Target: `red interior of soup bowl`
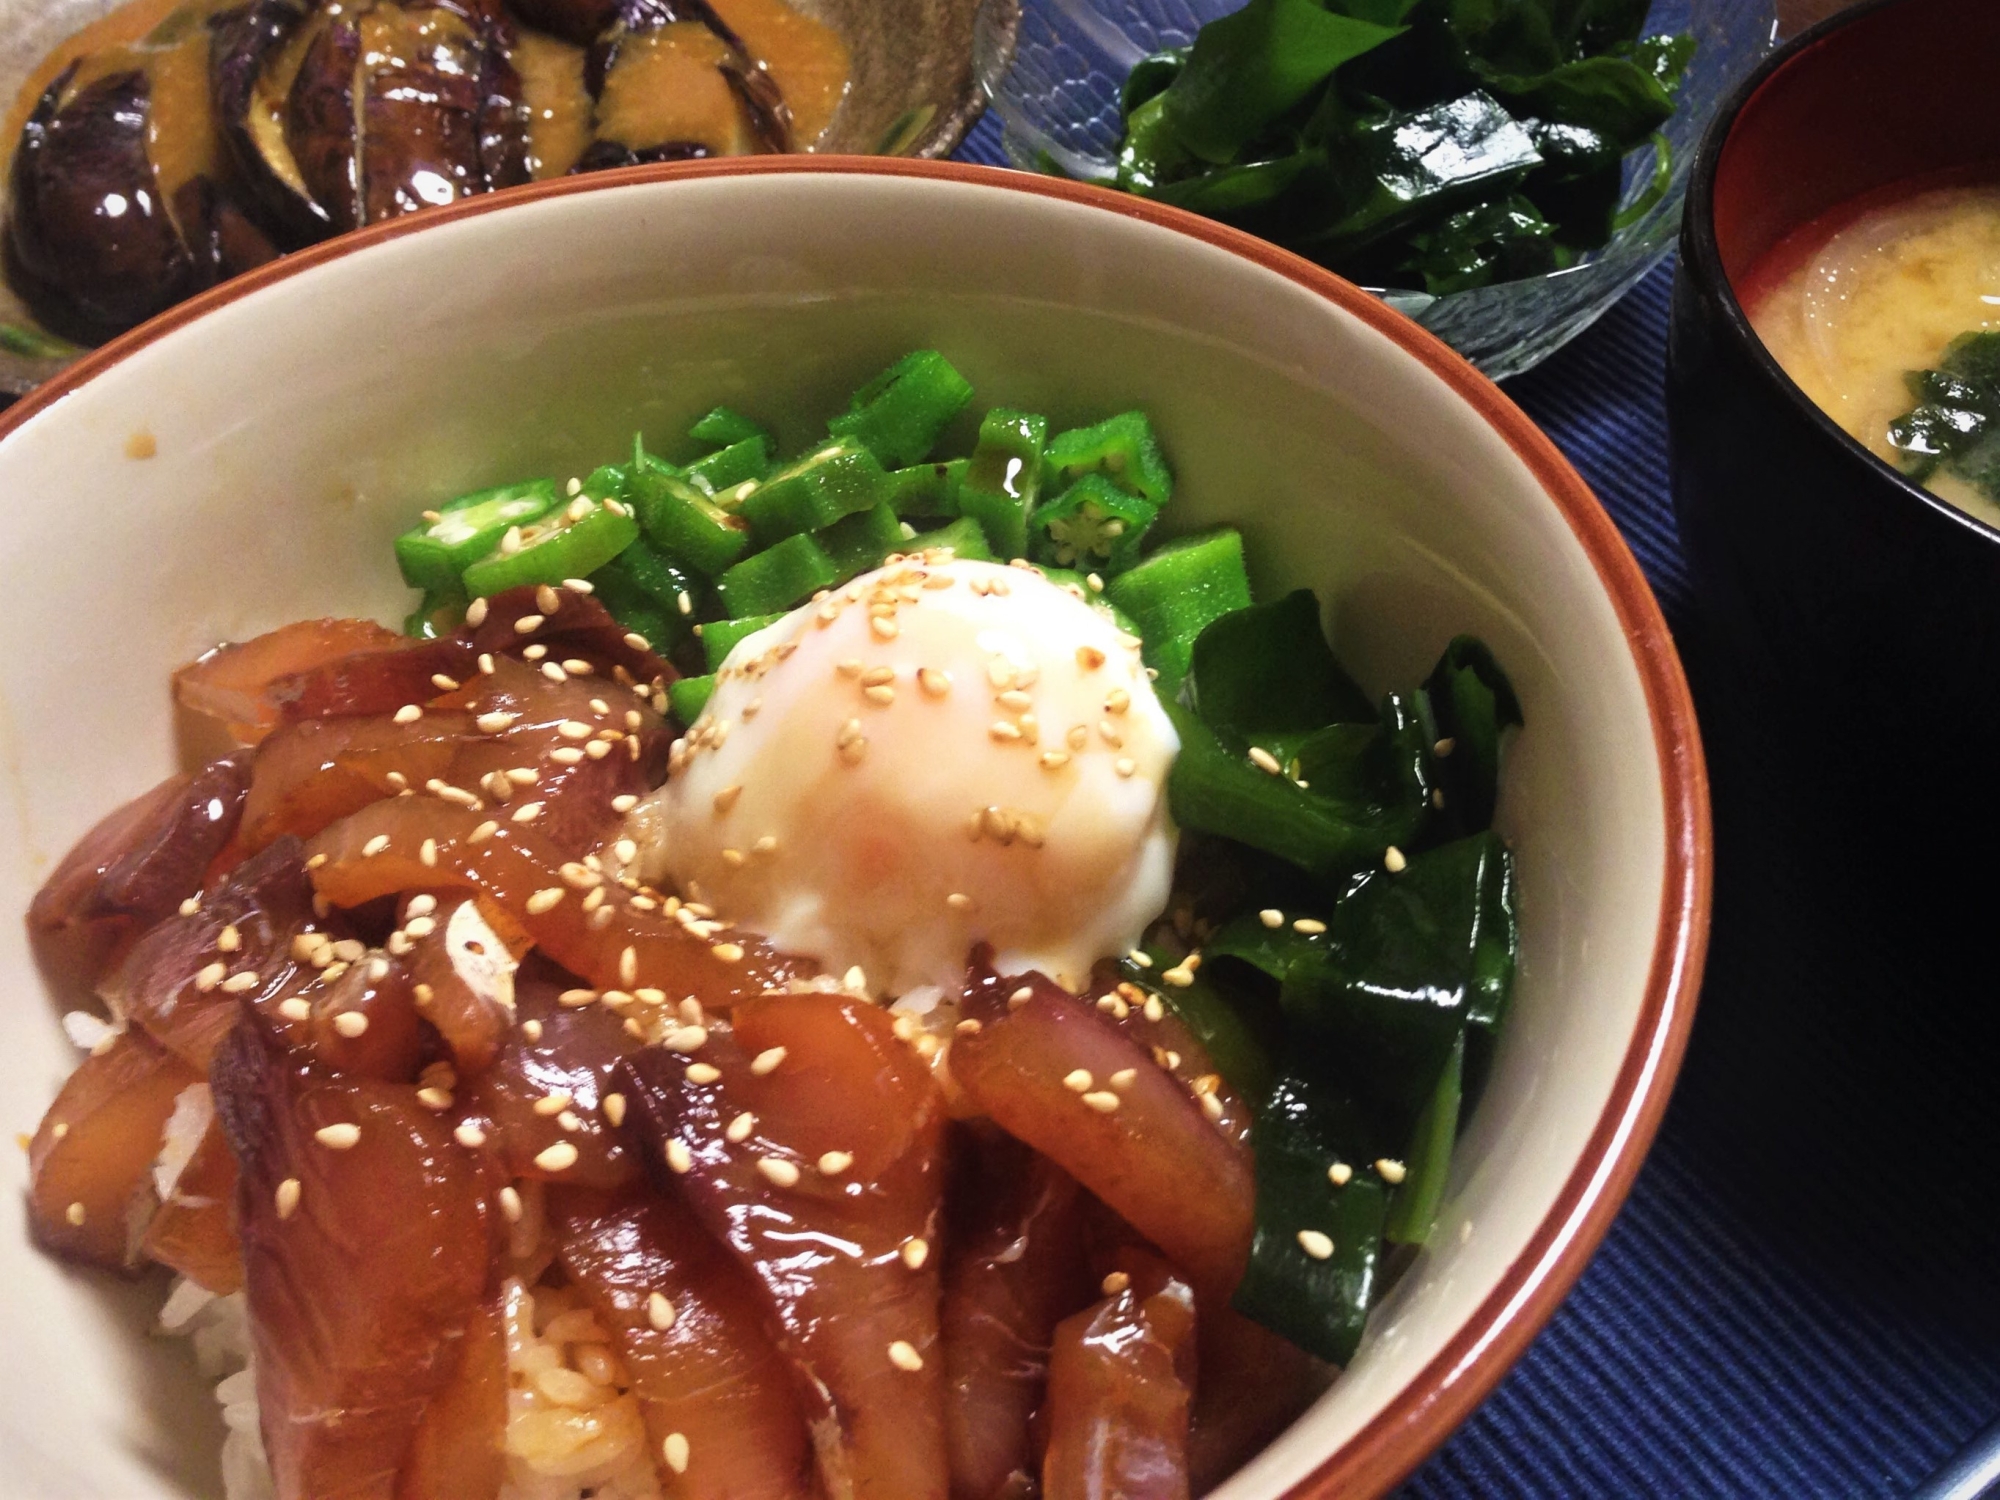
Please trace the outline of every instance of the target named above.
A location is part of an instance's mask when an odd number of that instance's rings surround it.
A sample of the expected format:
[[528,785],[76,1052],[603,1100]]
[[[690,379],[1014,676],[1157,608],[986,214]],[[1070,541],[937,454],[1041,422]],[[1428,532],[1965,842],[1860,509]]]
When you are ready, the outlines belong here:
[[[2000,4],[1992,0],[1886,0],[1863,15],[1832,20],[1824,34],[1775,69],[1738,112],[1716,163],[1712,224],[1724,269],[1742,301],[1752,300],[1748,283],[1754,271],[1782,275],[1784,266],[1759,264],[1788,237],[1832,212],[1853,209],[1857,199],[1913,180],[2000,166],[2000,110],[1994,109],[1994,69],[2000,58]],[[1831,226],[1819,225],[1794,243],[1817,242]]]

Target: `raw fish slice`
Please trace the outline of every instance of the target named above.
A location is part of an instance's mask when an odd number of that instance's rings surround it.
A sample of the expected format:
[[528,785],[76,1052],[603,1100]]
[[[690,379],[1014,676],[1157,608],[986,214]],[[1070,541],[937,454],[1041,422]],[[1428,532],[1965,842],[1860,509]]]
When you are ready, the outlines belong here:
[[200,890],[206,870],[234,834],[245,802],[249,757],[229,755],[192,774],[173,777],[102,820],[75,845],[37,893],[28,912],[29,936],[46,975],[59,990],[81,992],[93,989],[126,945]]
[[497,1301],[487,1301],[478,1307],[465,1328],[459,1365],[450,1380],[428,1403],[395,1487],[395,1500],[495,1500],[506,1477],[504,1446],[508,1384],[504,1322]]
[[1057,1322],[1089,1304],[1097,1294],[1084,1265],[1081,1226],[1085,1195],[1072,1177],[1011,1137],[967,1129],[959,1137],[954,1166],[952,1223],[944,1269],[941,1326],[947,1385],[946,1410],[953,1495],[959,1500],[1016,1500],[1034,1493],[1039,1466],[1029,1424],[1044,1398],[1050,1348]]
[[227,1295],[242,1288],[241,1250],[234,1226],[234,1198],[238,1175],[235,1160],[218,1122],[212,1119],[148,1225],[141,1247],[144,1256],[167,1266],[217,1295]]
[[456,636],[418,642],[403,638],[399,649],[365,651],[331,660],[273,680],[266,693],[286,720],[347,716],[389,715],[408,704],[424,704],[451,690],[435,681],[439,676],[455,682],[471,677],[476,669],[476,654],[467,640]]
[[449,773],[464,741],[475,733],[470,716],[460,713],[429,714],[415,725],[396,725],[392,715],[310,719],[279,726],[259,744],[242,826],[242,843],[253,851],[286,834],[309,839],[333,823],[406,786],[419,787]]
[[478,901],[450,891],[438,897],[434,931],[415,939],[407,961],[417,1010],[439,1033],[451,1053],[457,1071],[462,1078],[474,1078],[492,1065],[515,1023],[515,959],[503,936],[495,931]]
[[[888,1015],[864,999],[810,992],[770,996],[738,1006],[729,1035],[713,1029],[705,1045],[689,1057],[651,1048],[630,1059],[621,1073],[647,1153],[647,1166],[664,1186],[677,1186],[701,1219],[753,1272],[802,1384],[824,1486],[833,1499],[911,1500],[948,1494],[942,1354],[937,1346],[938,1260],[928,1249],[939,1240],[945,1109],[926,1062],[895,1036]],[[710,1082],[689,1074],[691,1063],[718,1072]]]
[[1037,973],[1007,980],[982,970],[974,972],[963,1003],[964,1014],[982,1028],[954,1038],[948,1060],[954,1082],[999,1125],[1062,1166],[1222,1301],[1240,1278],[1251,1238],[1254,1201],[1253,1165],[1247,1148],[1208,1120],[1190,1092],[1093,1004],[1080,1002]]
[[1188,1440],[1188,1467],[1195,1492],[1203,1493],[1220,1483],[1270,1443],[1327,1387],[1334,1370],[1281,1336],[1224,1306],[1205,1305],[1198,1330],[1199,1372]]
[[200,907],[188,916],[173,914],[143,935],[102,989],[110,1008],[203,1071],[221,1037],[236,1024],[241,998],[272,1005],[305,982],[293,944],[301,934],[326,928],[313,914],[311,888],[300,843],[283,838],[235,869],[219,887],[203,894]]
[[62,1257],[125,1270],[138,1264],[141,1239],[157,1203],[151,1170],[161,1150],[165,1126],[182,1091],[201,1081],[201,1073],[138,1031],[125,1031],[82,1061],[50,1105],[29,1147],[29,1213],[31,1229],[39,1244]]
[[[675,680],[679,674],[648,647],[633,644],[635,638],[595,597],[557,588],[544,597],[537,588],[522,586],[489,597],[478,625],[468,628],[476,650],[487,654],[519,654],[532,644],[544,646],[548,659],[559,662],[573,658],[589,661],[610,686],[644,685],[649,688]],[[552,599],[557,606],[552,613],[546,606]]]
[[1041,1473],[1046,1500],[1185,1500],[1190,1492],[1186,1457],[1195,1345],[1194,1292],[1154,1257],[1129,1256],[1123,1289],[1063,1322],[1056,1331],[1049,1376],[1049,1442]]
[[409,645],[409,639],[370,621],[329,618],[295,622],[246,642],[218,646],[174,674],[176,702],[223,725],[243,744],[253,743],[281,722],[281,707],[272,695],[273,684],[299,673],[358,653],[402,650]]
[[[404,890],[453,888],[478,891],[505,911],[547,956],[600,991],[659,990],[672,1000],[693,994],[706,1009],[726,1011],[740,998],[778,987],[810,966],[784,956],[751,934],[710,929],[674,901],[672,914],[657,895],[635,895],[579,865],[572,871],[531,825],[457,807],[431,796],[380,801],[325,831],[309,845],[311,857],[326,856],[311,872],[317,890],[336,906],[351,908]],[[559,892],[552,906],[530,901],[539,892]],[[381,837],[389,841],[373,854],[363,853]]]
[[[1247,1148],[1253,1110],[1218,1072],[1205,1046],[1171,1008],[1156,1000],[1149,1009],[1145,992],[1132,984],[1110,982],[1094,988],[1083,998],[1117,1029],[1145,1048],[1154,1061],[1183,1085],[1226,1138]],[[1201,1103],[1206,1098],[1213,1098],[1213,1104]]]
[[237,1202],[264,1440],[282,1500],[324,1496],[390,1497],[430,1402],[451,1386],[488,1284],[495,1249],[483,1168],[409,1086],[338,1077],[286,1050],[256,1020],[246,1020],[223,1042],[211,1072],[216,1108],[241,1170]]
[[[602,1105],[615,1065],[642,1044],[628,1033],[621,1018],[598,1004],[567,1008],[559,1002],[560,985],[545,978],[523,977],[517,985],[516,1014],[520,1023],[509,1029],[491,1066],[464,1084],[459,1097],[462,1118],[474,1122],[486,1133],[488,1150],[505,1165],[506,1174],[599,1189],[615,1189],[637,1178],[638,1166],[621,1135],[605,1120]],[[566,1143],[577,1154],[565,1165],[551,1165],[543,1154]]]
[[610,1332],[642,1406],[653,1450],[661,1455],[671,1434],[687,1442],[688,1466],[670,1482],[675,1500],[790,1500],[813,1492],[812,1452],[791,1371],[764,1330],[762,1300],[744,1272],[679,1203],[642,1186],[614,1197],[575,1191],[551,1196],[551,1214],[561,1238],[559,1256],[566,1272],[588,1297],[598,1322]]

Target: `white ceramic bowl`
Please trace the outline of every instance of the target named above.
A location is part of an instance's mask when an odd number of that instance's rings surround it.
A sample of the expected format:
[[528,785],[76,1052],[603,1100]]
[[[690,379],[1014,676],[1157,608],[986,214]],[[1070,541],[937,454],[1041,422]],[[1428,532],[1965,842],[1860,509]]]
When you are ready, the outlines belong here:
[[[818,415],[907,347],[945,349],[988,400],[1048,411],[1057,421],[1143,405],[1164,435],[1179,473],[1176,524],[1241,523],[1261,587],[1321,589],[1338,649],[1370,689],[1416,680],[1454,631],[1480,632],[1515,677],[1528,719],[1508,767],[1500,823],[1520,856],[1524,941],[1518,995],[1490,1088],[1459,1148],[1438,1234],[1379,1310],[1353,1366],[1294,1427],[1218,1494],[1375,1494],[1409,1470],[1492,1386],[1579,1273],[1628,1186],[1663,1108],[1690,1022],[1706,932],[1709,856],[1705,779],[1691,708],[1665,626],[1630,556],[1578,477],[1515,407],[1436,340],[1349,286],[1266,245],[1177,212],[1057,181],[946,164],[764,159],[576,179],[530,191],[496,214],[481,200],[349,237],[232,283],[119,340],[0,419],[0,586],[17,638],[0,685],[0,911],[20,913],[53,860],[100,815],[176,768],[168,671],[211,643],[319,613],[403,614],[387,543],[424,504],[526,471],[577,472],[629,445],[634,426],[665,435],[715,399]],[[134,1499],[215,1493],[213,1405],[178,1350],[141,1336],[162,1289],[68,1271],[29,1247],[20,1207],[25,1155],[1,1155],[0,1495]],[[13,1130],[29,1131],[74,1060],[12,917],[0,924],[0,1088]]]

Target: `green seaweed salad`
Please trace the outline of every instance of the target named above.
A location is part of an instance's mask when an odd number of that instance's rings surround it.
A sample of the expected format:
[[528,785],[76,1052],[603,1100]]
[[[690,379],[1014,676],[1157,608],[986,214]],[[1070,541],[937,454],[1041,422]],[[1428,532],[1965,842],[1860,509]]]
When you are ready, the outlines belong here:
[[1172,907],[1120,976],[1172,1009],[1204,1043],[1228,1084],[1255,1104],[1256,1228],[1236,1306],[1313,1353],[1340,1363],[1352,1354],[1381,1279],[1386,1247],[1421,1243],[1435,1219],[1455,1137],[1486,1075],[1513,983],[1517,937],[1512,855],[1492,829],[1504,730],[1522,721],[1515,694],[1489,651],[1470,636],[1452,640],[1426,680],[1372,702],[1333,656],[1311,590],[1253,604],[1240,535],[1228,527],[1149,544],[1174,487],[1171,469],[1147,417],[1137,410],[1052,435],[1046,416],[996,407],[980,417],[969,454],[937,457],[946,430],[970,430],[971,385],[936,351],[916,351],[864,386],[801,455],[778,458],[770,427],[722,407],[696,421],[672,462],[635,440],[633,457],[563,485],[543,478],[471,494],[431,512],[395,544],[405,578],[426,595],[408,628],[419,634],[454,628],[469,600],[515,587],[583,579],[620,621],[690,673],[670,685],[673,712],[691,723],[732,644],[790,609],[897,554],[949,547],[957,557],[1033,564],[1135,633],[1182,743],[1167,784],[1171,811],[1184,836]]
[[[1695,45],[1691,34],[1642,36],[1651,0],[1254,0],[1202,28],[1191,46],[1153,54],[1134,66],[1121,91],[1123,134],[1116,175],[1119,187],[1241,226],[1364,284],[1445,294],[1565,268],[1651,208],[1668,189],[1670,158],[1661,134]],[[1624,158],[1650,142],[1654,155],[1649,186],[1621,211]]]

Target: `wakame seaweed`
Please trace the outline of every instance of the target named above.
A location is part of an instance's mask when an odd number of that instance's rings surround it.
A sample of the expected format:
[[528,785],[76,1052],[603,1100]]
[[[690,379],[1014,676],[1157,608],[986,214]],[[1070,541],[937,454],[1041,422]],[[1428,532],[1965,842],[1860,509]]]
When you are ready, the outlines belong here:
[[1917,406],[1890,424],[1887,435],[1903,473],[1922,484],[1941,472],[1966,481],[1989,500],[2000,503],[2000,332],[1972,332],[1960,336],[1947,347],[1936,368],[1910,373],[1905,380]]
[[1662,167],[1667,160],[1661,129],[1696,46],[1691,35],[1643,35],[1648,0],[1252,0],[1201,29],[1191,46],[1156,53],[1134,65],[1120,97],[1124,128],[1117,173],[1118,186],[1251,229],[1361,282],[1443,294],[1560,269],[1607,242],[1622,222],[1619,205],[1626,156],[1650,143]]

